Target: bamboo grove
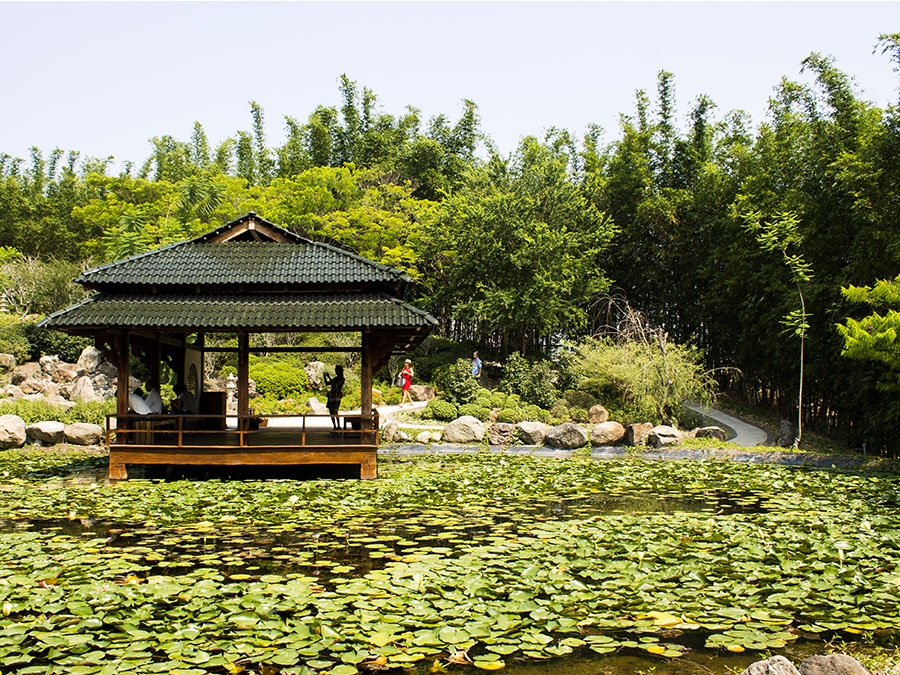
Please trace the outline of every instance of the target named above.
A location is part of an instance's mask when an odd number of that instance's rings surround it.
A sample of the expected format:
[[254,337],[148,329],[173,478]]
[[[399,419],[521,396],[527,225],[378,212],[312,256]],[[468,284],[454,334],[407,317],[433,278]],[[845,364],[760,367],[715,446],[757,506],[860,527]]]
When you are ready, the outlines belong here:
[[[599,308],[606,293],[621,294],[674,341],[699,347],[726,387],[746,399],[795,414],[800,376],[798,326],[804,327],[804,426],[883,452],[898,451],[897,361],[867,356],[864,339],[844,357],[848,327],[863,331],[874,304],[863,289],[900,275],[900,107],[878,108],[865,101],[833,60],[814,53],[800,64],[806,85],[785,78],[773,88],[765,121],[754,121],[740,111],[720,111],[709,97],[697,96],[679,115],[673,74],[660,72],[655,93],[640,92],[614,134],[592,126],[581,138],[557,128],[523,139],[512,154],[501,155],[483,133],[476,103],[465,100],[456,119],[441,114],[425,121],[413,106],[396,116],[381,111],[375,94],[342,76],[339,106],[318,106],[304,121],[285,117],[286,141],[274,148],[267,141],[263,108],[251,101],[250,128],[212,146],[199,122],[187,140],[154,136],[147,161],[111,172],[112,159],[82,158],[75,152],[33,150],[30,158],[0,157],[0,262],[70,270],[131,255],[198,234],[248,211],[318,240],[333,241],[405,272],[418,281],[418,303],[440,319],[440,334],[458,340],[473,340],[502,356],[517,351],[533,357],[549,356],[562,339],[598,333],[606,316]],[[760,245],[759,226],[768,223],[793,225],[783,247]],[[900,71],[900,35],[883,35],[877,43],[887,66]],[[48,312],[71,298],[58,292],[27,304],[27,311]],[[803,261],[802,287],[790,265],[788,260]],[[5,275],[4,285],[25,288]],[[889,334],[886,350],[897,352]]]

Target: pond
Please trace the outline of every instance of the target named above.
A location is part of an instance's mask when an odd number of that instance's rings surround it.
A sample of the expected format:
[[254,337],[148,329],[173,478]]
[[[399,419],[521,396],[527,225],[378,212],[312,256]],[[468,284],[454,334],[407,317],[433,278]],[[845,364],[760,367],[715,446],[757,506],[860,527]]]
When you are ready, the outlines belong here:
[[588,458],[552,459],[491,454],[380,459],[380,480],[131,481],[108,486],[91,473],[103,460],[2,453],[0,489],[0,671],[22,673],[303,673],[408,672],[504,670],[511,673],[728,672],[773,652],[802,657],[832,638],[894,639],[900,620],[900,481],[898,477],[709,462],[592,461]]

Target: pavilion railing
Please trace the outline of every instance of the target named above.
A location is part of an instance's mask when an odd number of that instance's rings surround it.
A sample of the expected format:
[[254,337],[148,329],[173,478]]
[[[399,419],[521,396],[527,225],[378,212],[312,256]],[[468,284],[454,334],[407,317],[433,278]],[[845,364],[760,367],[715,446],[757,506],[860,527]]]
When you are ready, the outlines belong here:
[[[378,447],[380,440],[378,411],[374,410],[372,415],[338,413],[339,430],[331,428],[330,414],[244,416],[213,414],[148,414],[106,415],[105,439],[107,447],[147,446],[188,449],[202,447],[232,448],[236,447],[247,448],[260,447],[294,449],[345,446]],[[268,421],[280,418],[301,420],[299,425],[269,427]],[[328,420],[327,425],[316,425],[307,421],[316,418]]]

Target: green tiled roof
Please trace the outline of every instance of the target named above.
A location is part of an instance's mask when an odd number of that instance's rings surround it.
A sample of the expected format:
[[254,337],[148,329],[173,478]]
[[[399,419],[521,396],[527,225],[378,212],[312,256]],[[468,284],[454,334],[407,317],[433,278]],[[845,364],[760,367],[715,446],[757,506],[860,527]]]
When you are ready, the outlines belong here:
[[134,295],[102,294],[49,316],[43,323],[51,328],[74,330],[100,327],[191,330],[223,330],[245,328],[268,330],[358,330],[364,328],[424,328],[429,330],[438,322],[427,313],[386,294],[380,293],[317,293],[271,294],[257,293],[253,294],[169,295]]
[[247,241],[210,242],[195,240],[183,242],[86,271],[77,281],[87,287],[100,290],[114,286],[215,286],[234,285],[268,287],[275,285],[283,287],[318,285],[350,285],[405,282],[410,280],[403,273],[329,245],[299,239],[298,243]]

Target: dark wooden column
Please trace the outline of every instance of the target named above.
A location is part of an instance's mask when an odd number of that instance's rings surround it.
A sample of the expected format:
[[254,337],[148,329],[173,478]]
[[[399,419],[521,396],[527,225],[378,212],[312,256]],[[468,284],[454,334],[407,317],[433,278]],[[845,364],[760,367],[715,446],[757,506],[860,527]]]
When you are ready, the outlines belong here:
[[129,407],[129,357],[130,353],[129,336],[128,331],[124,330],[117,336],[116,352],[117,354],[116,362],[117,370],[117,415],[127,415]]
[[370,331],[364,330],[361,337],[362,348],[361,355],[361,409],[363,429],[371,429],[373,425],[372,410],[372,382],[373,378],[372,363],[372,335]]
[[237,413],[239,417],[249,416],[249,333],[245,332],[241,332],[238,336],[237,408]]

